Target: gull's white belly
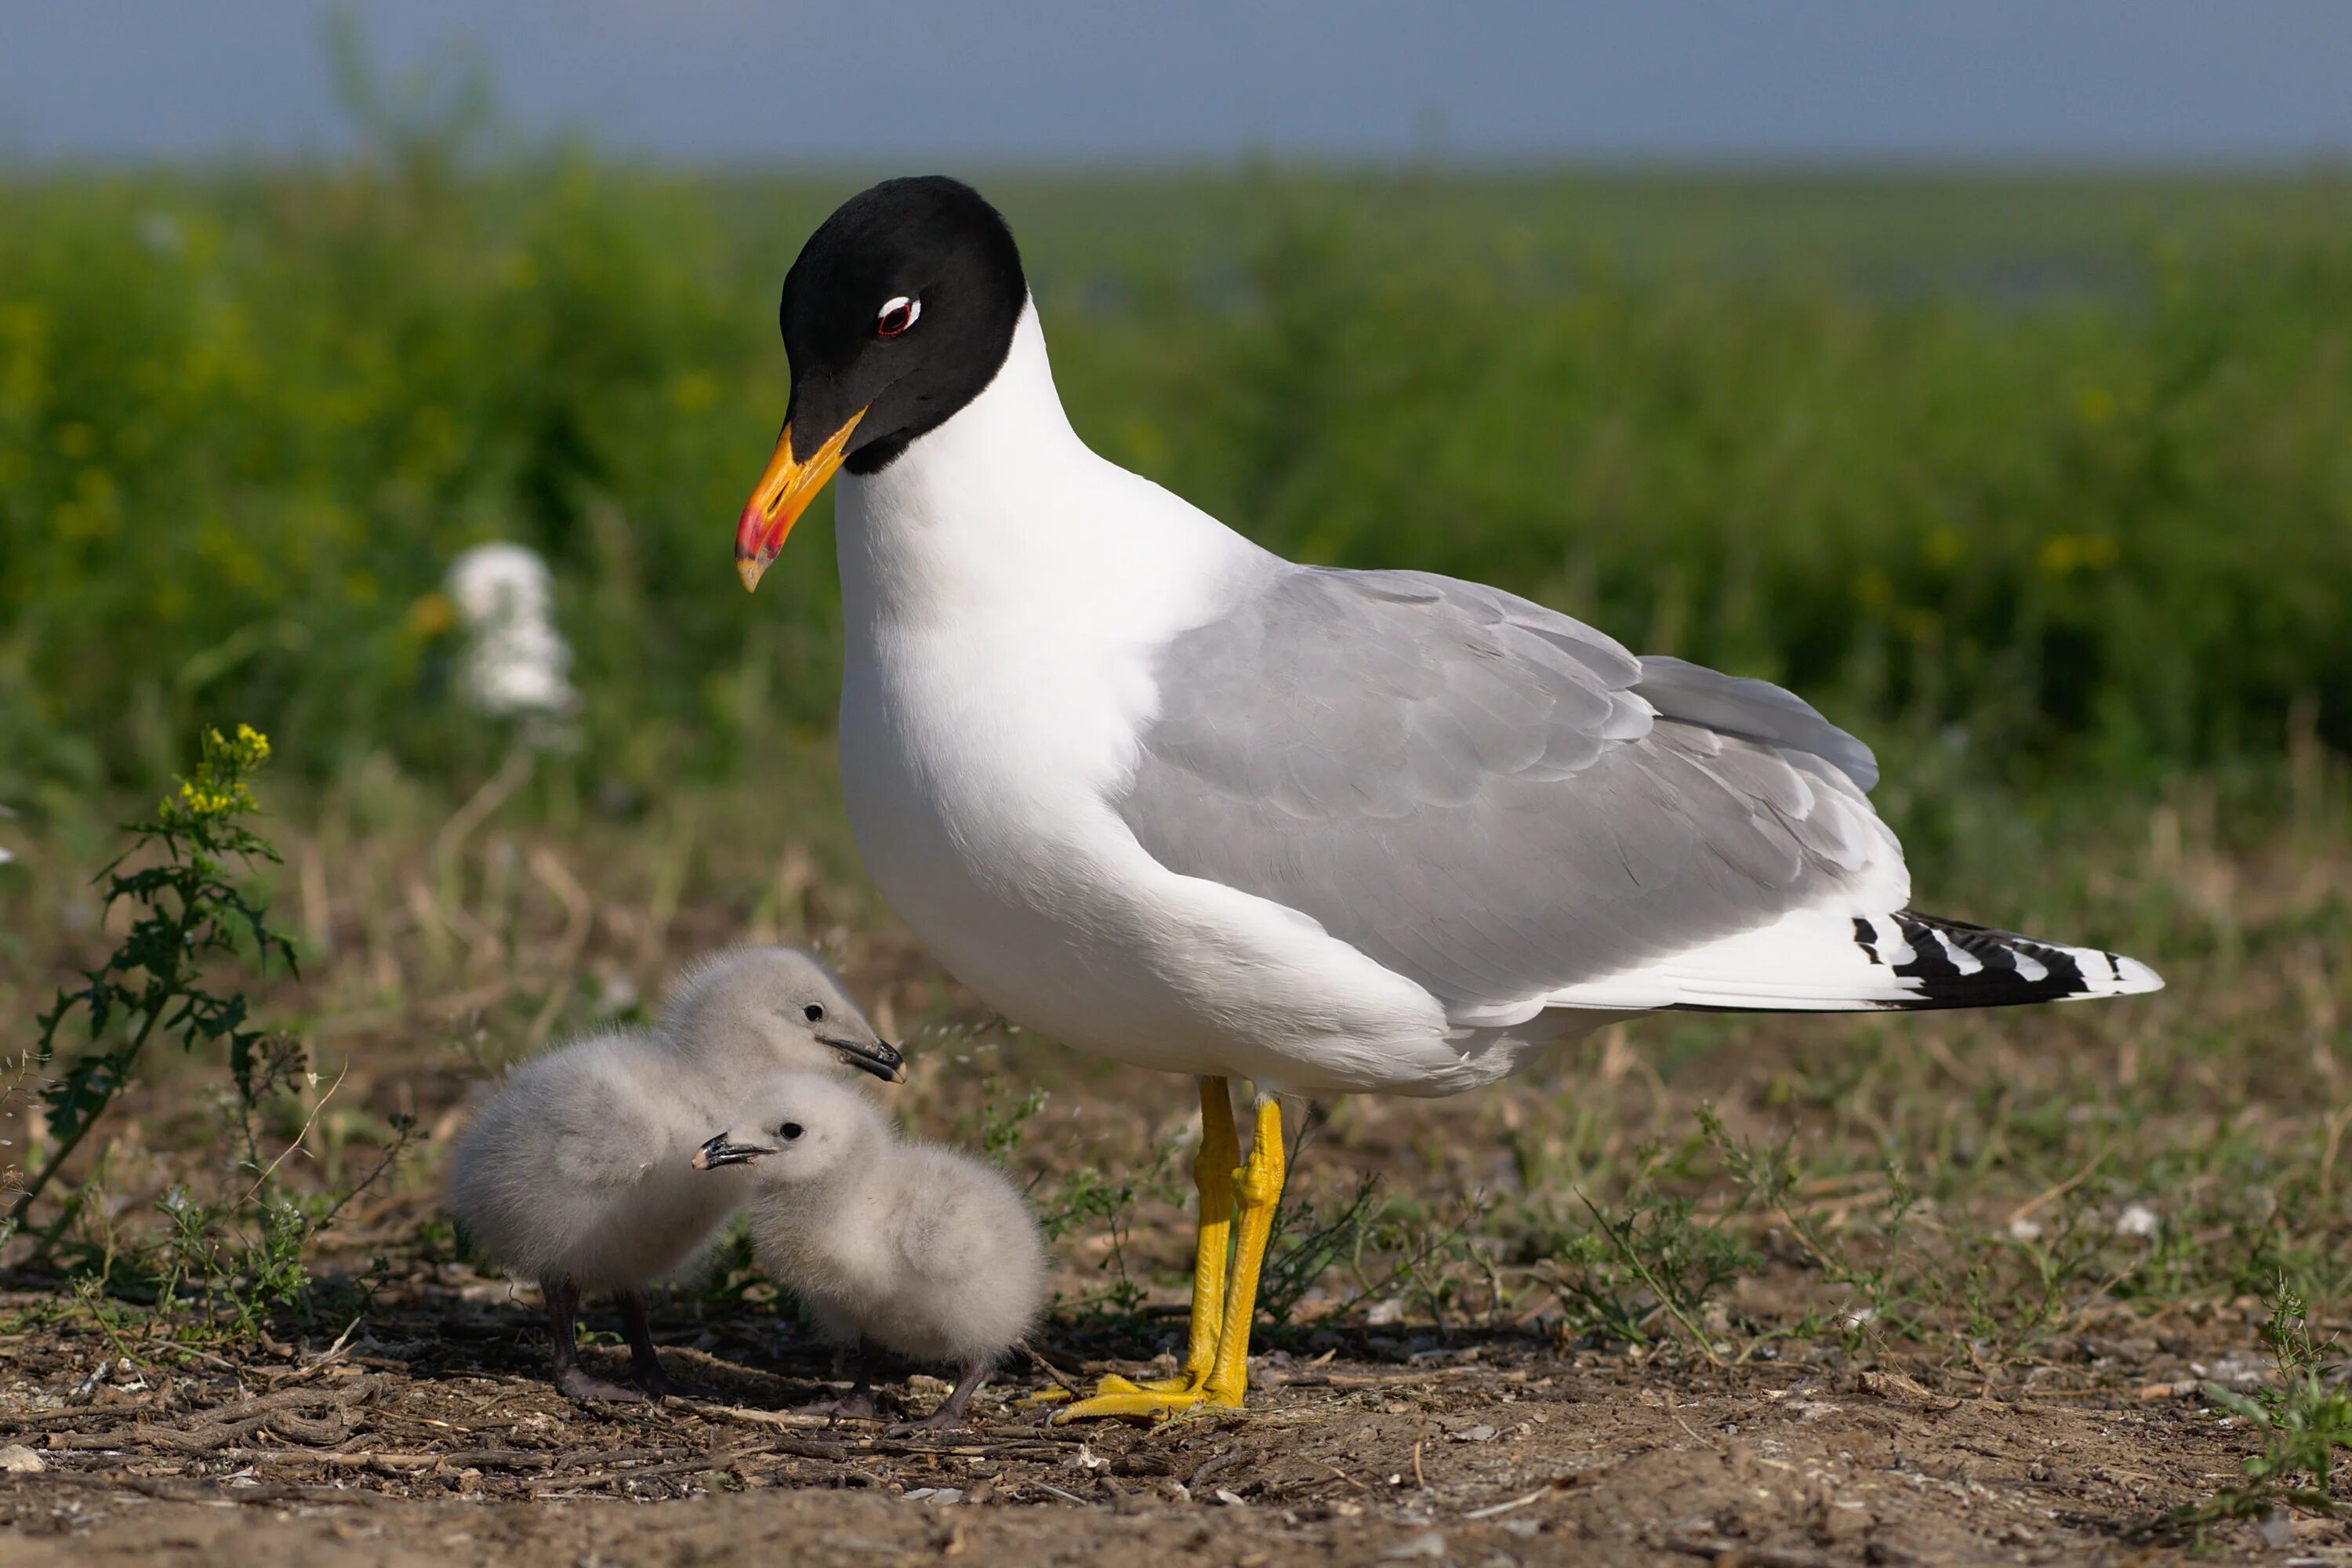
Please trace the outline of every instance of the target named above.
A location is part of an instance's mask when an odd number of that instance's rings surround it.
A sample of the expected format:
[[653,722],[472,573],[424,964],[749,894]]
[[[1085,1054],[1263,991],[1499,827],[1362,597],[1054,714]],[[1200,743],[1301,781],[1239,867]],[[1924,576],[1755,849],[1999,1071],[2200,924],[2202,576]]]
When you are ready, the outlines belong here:
[[1149,858],[1108,804],[1129,763],[1137,710],[1150,700],[1144,652],[1113,647],[1040,650],[1034,624],[1019,637],[927,632],[852,638],[844,689],[840,755],[851,825],[866,865],[886,900],[948,970],[1009,1018],[1070,1046],[1156,1069],[1236,1076],[1290,1090],[1451,1093],[1495,1079],[1521,1063],[1523,1042],[1448,1030],[1441,1006],[1423,989],[1326,934],[1313,921],[1247,893],[1171,873]]

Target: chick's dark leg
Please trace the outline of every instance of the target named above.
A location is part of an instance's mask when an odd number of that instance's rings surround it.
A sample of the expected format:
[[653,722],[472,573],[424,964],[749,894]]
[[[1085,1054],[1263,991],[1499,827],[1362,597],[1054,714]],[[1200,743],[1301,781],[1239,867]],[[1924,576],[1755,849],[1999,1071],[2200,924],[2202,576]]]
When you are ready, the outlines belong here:
[[577,1401],[640,1401],[646,1396],[638,1389],[605,1381],[588,1372],[580,1359],[576,1337],[579,1300],[578,1288],[568,1279],[542,1281],[542,1289],[552,1342],[553,1383],[559,1394]]
[[966,1409],[971,1398],[985,1383],[993,1367],[993,1358],[981,1358],[968,1364],[953,1389],[937,1411],[919,1425],[928,1429],[953,1428],[963,1425]]
[[822,1401],[796,1408],[795,1414],[829,1415],[837,1417],[869,1420],[877,1418],[877,1409],[873,1386],[876,1359],[870,1345],[861,1339],[851,1351],[854,1381],[850,1393],[837,1399]]
[[616,1297],[632,1358],[631,1376],[639,1388],[651,1395],[703,1399],[719,1397],[714,1392],[699,1385],[672,1378],[662,1366],[651,1337],[645,1298],[640,1291],[624,1291]]
[[877,1358],[871,1344],[861,1338],[853,1352],[854,1381],[851,1392],[835,1405],[835,1415],[859,1419],[877,1420],[878,1414],[873,1384]]

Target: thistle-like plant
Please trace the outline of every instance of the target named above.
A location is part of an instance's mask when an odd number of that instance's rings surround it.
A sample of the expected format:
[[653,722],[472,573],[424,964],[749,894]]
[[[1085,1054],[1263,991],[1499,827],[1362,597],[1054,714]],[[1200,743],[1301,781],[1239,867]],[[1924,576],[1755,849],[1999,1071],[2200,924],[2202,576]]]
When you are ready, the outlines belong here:
[[[210,730],[202,738],[198,765],[159,806],[153,820],[124,826],[135,843],[101,872],[107,909],[126,900],[138,911],[125,937],[102,965],[85,972],[80,987],[61,990],[40,1018],[32,1065],[42,1071],[54,1060],[67,1020],[79,1008],[90,1047],[43,1089],[53,1148],[39,1170],[30,1175],[0,1228],[0,1242],[14,1233],[132,1073],[141,1054],[158,1031],[176,1037],[184,1049],[221,1044],[242,1101],[253,1102],[257,1065],[267,1078],[283,1073],[282,1053],[263,1050],[268,1032],[252,1026],[244,994],[210,989],[205,971],[208,957],[249,946],[265,967],[274,956],[292,971],[297,963],[291,943],[268,922],[266,905],[253,901],[231,879],[237,870],[280,857],[246,821],[259,812],[249,782],[270,754],[267,737],[242,724],[230,738]],[[44,1254],[72,1216],[72,1202],[41,1235]]]

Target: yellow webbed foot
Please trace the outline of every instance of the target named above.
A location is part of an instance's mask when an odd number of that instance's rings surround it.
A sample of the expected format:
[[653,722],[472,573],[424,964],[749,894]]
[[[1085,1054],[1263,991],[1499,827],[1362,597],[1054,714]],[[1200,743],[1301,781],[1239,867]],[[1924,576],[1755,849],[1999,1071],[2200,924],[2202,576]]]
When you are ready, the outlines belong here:
[[1203,1406],[1227,1403],[1217,1400],[1205,1386],[1181,1378],[1159,1380],[1142,1385],[1114,1374],[1102,1377],[1094,1394],[1056,1412],[1053,1421],[1057,1425],[1080,1420],[1113,1417],[1164,1419]]
[[1083,1402],[1100,1397],[1148,1394],[1172,1394],[1199,1389],[1203,1378],[1181,1375],[1137,1382],[1112,1373],[1098,1379],[1093,1396],[1077,1396],[1069,1389],[1057,1386],[1038,1390],[1025,1396],[1022,1403],[1031,1407],[1058,1405],[1076,1400]]

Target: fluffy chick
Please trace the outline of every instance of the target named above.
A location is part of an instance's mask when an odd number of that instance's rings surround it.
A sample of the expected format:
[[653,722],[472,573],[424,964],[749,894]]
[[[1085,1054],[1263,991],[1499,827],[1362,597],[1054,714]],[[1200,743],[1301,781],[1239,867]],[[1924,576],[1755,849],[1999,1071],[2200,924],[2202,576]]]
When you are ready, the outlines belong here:
[[[692,1392],[662,1370],[646,1323],[643,1288],[682,1266],[753,1189],[750,1181],[697,1173],[691,1162],[712,1125],[730,1119],[753,1092],[782,1076],[854,1068],[894,1082],[904,1079],[900,1053],[879,1037],[826,967],[805,951],[772,947],[722,952],[680,980],[655,1028],[604,1032],[555,1047],[518,1066],[471,1121],[454,1150],[444,1205],[480,1248],[514,1274],[538,1280],[550,1315],[555,1386],[572,1399],[619,1399]],[[574,1331],[582,1293],[614,1292],[631,1349],[633,1389],[593,1376],[580,1363]]]
[[870,1351],[953,1365],[961,1373],[954,1390],[925,1425],[942,1427],[960,1424],[971,1398],[1005,1352],[1019,1342],[1042,1314],[1046,1292],[1045,1249],[1036,1220],[1020,1194],[993,1166],[938,1144],[901,1142],[875,1106],[835,1082],[806,1076],[776,1080],[761,1089],[729,1129],[706,1142],[695,1163],[718,1179],[749,1165],[757,1189],[750,1212],[751,1238],[762,1265],[798,1295],[828,1338],[860,1346],[857,1384],[841,1413],[871,1415]]

